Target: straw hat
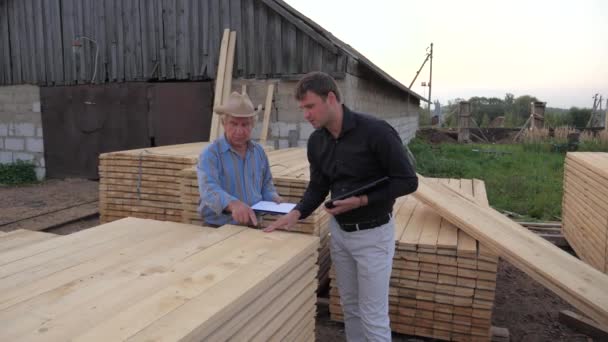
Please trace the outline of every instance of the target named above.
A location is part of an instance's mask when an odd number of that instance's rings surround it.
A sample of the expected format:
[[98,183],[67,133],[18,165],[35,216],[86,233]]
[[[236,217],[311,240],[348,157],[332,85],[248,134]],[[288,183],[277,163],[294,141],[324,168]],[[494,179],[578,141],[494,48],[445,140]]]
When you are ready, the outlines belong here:
[[216,113],[220,115],[230,115],[234,117],[253,117],[259,113],[259,108],[257,111],[254,107],[253,104],[247,94],[248,93],[243,93],[242,95],[237,92],[232,92],[224,104],[214,107],[213,110]]

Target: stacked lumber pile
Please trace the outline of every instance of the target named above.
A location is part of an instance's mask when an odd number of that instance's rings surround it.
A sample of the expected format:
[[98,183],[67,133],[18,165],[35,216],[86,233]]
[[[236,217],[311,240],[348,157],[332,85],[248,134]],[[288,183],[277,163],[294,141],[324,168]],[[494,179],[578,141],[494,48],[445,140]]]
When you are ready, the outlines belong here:
[[608,274],[608,153],[576,152],[569,152],[566,157],[564,172],[564,189],[562,209],[563,213],[563,226],[562,230],[565,237],[580,258],[590,265],[603,272]]
[[200,194],[197,175],[197,167],[194,166],[181,170],[179,176],[180,189],[179,187],[182,215],[181,223],[204,225],[202,218],[198,212],[198,208],[200,201]]
[[[471,340],[490,341],[491,317],[495,294],[498,257],[469,235],[443,218],[435,211],[412,196],[398,198],[394,206],[396,247],[391,278],[389,305],[392,330],[404,334],[430,337],[445,340],[467,341]],[[483,205],[487,205],[487,199],[483,182],[478,180],[443,179],[442,182],[470,196]],[[332,270],[330,298],[330,313],[333,320],[343,320],[338,291],[335,285],[335,274]]]
[[196,165],[200,153],[208,143],[204,142],[130,150],[101,154],[99,158],[99,173],[100,177],[99,198],[100,222],[107,222],[126,217],[150,218],[158,220],[178,222],[182,220],[179,179],[181,170]]
[[30,340],[53,341],[184,341],[258,340],[263,341],[314,341],[316,297],[317,250],[319,239],[311,236],[278,232],[271,234],[236,226],[226,226],[216,229],[190,225],[133,218],[126,218],[69,235],[57,237],[0,253],[0,341]]
[[480,205],[469,197],[443,184],[436,184],[419,176],[419,186],[414,196],[494,252],[566,301],[586,315],[601,325],[608,326],[608,297],[605,292],[608,287],[608,276],[519,225],[489,206]]

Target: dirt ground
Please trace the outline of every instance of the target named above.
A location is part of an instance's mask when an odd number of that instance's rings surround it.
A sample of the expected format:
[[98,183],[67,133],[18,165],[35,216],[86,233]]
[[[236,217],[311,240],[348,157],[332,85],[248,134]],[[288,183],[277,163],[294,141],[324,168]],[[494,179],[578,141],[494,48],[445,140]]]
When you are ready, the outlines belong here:
[[[558,312],[567,309],[577,312],[573,308],[551,292],[508,263],[501,260],[498,272],[495,306],[492,325],[509,329],[511,341],[562,341],[567,342],[589,341],[587,337],[568,328],[558,322]],[[75,179],[51,180],[35,185],[16,187],[0,187],[0,230],[12,222],[37,215],[39,220],[44,220],[44,214],[97,199],[98,184],[92,181]],[[345,341],[343,324],[329,321],[328,305],[320,304],[318,308],[317,323],[317,341]],[[98,225],[99,221],[97,217],[91,217],[54,228],[48,231],[57,234],[68,234]],[[431,339],[394,334],[393,341],[434,341]]]

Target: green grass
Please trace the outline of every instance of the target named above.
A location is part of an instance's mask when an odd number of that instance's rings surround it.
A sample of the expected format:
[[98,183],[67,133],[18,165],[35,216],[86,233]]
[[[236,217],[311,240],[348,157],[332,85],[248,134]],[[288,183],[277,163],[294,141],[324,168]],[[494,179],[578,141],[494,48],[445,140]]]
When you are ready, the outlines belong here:
[[504,210],[524,215],[523,219],[542,220],[559,220],[561,216],[563,169],[565,154],[550,152],[543,148],[535,149],[526,148],[522,145],[463,145],[451,144],[431,145],[415,138],[409,146],[417,161],[417,172],[425,176],[445,178],[475,178],[484,180],[490,205],[499,210]]

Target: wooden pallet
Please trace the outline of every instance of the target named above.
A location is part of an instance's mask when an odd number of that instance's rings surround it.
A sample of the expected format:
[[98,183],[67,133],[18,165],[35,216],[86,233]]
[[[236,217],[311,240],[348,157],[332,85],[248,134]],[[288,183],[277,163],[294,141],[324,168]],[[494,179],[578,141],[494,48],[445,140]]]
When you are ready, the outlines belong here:
[[[394,206],[396,247],[390,284],[390,310],[391,324],[393,331],[401,333],[447,340],[471,340],[490,341],[491,316],[494,303],[498,258],[494,253],[490,252],[470,236],[440,216],[433,210],[412,196],[398,198]],[[476,180],[445,179],[440,181],[471,196],[480,202],[488,205],[483,182]],[[333,320],[343,320],[339,299],[339,294],[332,279],[330,297],[330,313]],[[332,270],[332,278],[336,275]]]
[[563,233],[568,242],[582,260],[604,273],[608,273],[608,153],[576,152],[569,152],[566,157],[564,171],[564,191],[562,207],[563,217]]
[[314,327],[318,237],[278,232],[271,234],[236,226],[226,226],[216,229],[166,222],[127,218],[69,235],[57,237],[0,253],[0,326],[0,340],[142,341],[147,340],[239,340],[241,336],[263,340],[297,340],[288,337],[314,336]]

